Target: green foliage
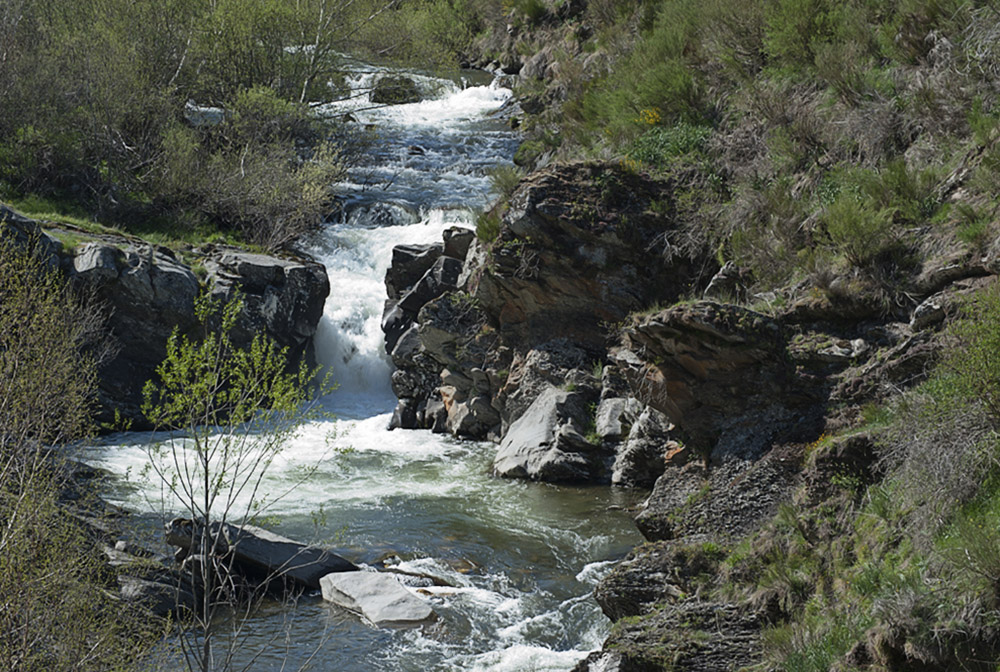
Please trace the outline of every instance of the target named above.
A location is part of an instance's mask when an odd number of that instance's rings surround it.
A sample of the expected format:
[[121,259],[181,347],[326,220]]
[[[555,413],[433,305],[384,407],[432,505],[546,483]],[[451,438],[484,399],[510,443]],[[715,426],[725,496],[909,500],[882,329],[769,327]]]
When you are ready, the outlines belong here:
[[[454,62],[487,18],[498,12],[499,2],[451,0],[399,3],[377,0],[344,3],[333,0],[170,0],[158,3],[117,0],[46,1],[16,0],[0,24],[0,186],[7,197],[36,193],[68,195],[95,217],[135,230],[154,217],[167,214],[187,228],[213,227],[241,234],[246,241],[266,247],[278,247],[317,222],[329,206],[329,190],[342,162],[338,148],[324,141],[332,131],[315,120],[305,103],[329,100],[338,82],[343,82],[344,53],[359,50],[369,29],[392,43],[393,50],[423,54],[423,44],[447,53],[437,60]],[[226,108],[225,124],[195,127],[181,121],[187,101]]]
[[380,58],[390,58],[393,62],[415,64],[422,68],[439,66],[454,67],[467,57],[471,43],[475,38],[491,29],[496,30],[506,25],[503,15],[510,5],[503,0],[413,0],[401,3],[375,2],[363,3],[355,8],[354,29],[349,42],[350,50]]
[[849,195],[837,199],[826,208],[823,214],[823,220],[834,250],[843,255],[854,266],[862,268],[870,265],[879,254],[894,241],[896,233],[892,225],[892,209],[880,208],[868,201],[862,201]]
[[514,0],[514,6],[517,11],[526,18],[532,24],[537,24],[541,22],[548,12],[548,10],[543,0]]
[[501,227],[501,220],[498,214],[491,210],[478,214],[476,222],[476,236],[481,242],[489,244],[496,240],[499,235]]
[[30,454],[42,445],[67,442],[86,433],[89,428],[96,383],[95,355],[102,353],[98,347],[102,318],[98,311],[72,292],[57,269],[48,266],[43,260],[47,252],[40,238],[29,239],[18,245],[15,231],[7,223],[0,221],[0,419],[0,456],[7,460],[19,460],[22,453]]
[[580,102],[579,113],[585,123],[604,140],[623,145],[634,136],[641,111],[649,109],[658,110],[665,121],[685,120],[696,121],[703,117],[700,74],[686,65],[686,53],[693,45],[701,19],[700,11],[690,3],[663,3],[654,25],[617,69],[613,78],[602,80],[600,86],[591,87]]
[[976,207],[966,203],[956,204],[956,210],[959,217],[959,224],[956,234],[959,239],[969,245],[975,250],[980,251],[984,250],[991,240],[990,217]]
[[201,604],[189,623],[179,624],[178,636],[187,652],[196,652],[187,658],[189,667],[205,671],[215,669],[213,647],[217,629],[229,623],[238,631],[241,617],[258,596],[252,591],[243,591],[224,578],[233,569],[221,552],[219,524],[256,522],[265,512],[269,500],[260,487],[270,466],[301,423],[313,414],[308,404],[313,395],[315,372],[302,365],[290,372],[286,351],[258,333],[247,348],[236,348],[230,338],[244,306],[239,294],[223,305],[206,293],[196,300],[195,308],[202,333],[196,339],[175,331],[167,342],[167,357],[157,369],[158,382],[148,381],[143,391],[142,412],[157,430],[180,430],[161,443],[148,445],[149,468],[193,523],[195,541],[207,556],[220,558],[215,563],[201,563],[191,577],[193,593],[201,595]]
[[666,168],[674,158],[702,152],[711,133],[711,129],[704,126],[698,126],[685,122],[680,122],[670,127],[655,127],[648,130],[633,141],[627,153],[629,157],[660,168]]
[[503,201],[507,201],[516,189],[524,175],[524,171],[520,168],[516,166],[501,164],[493,168],[489,174],[489,179],[493,192]]
[[[281,443],[274,439],[285,438],[298,421],[301,407],[310,397],[313,374],[303,364],[294,372],[288,373],[287,350],[278,348],[274,342],[260,334],[256,334],[247,350],[233,346],[231,335],[243,308],[242,298],[237,296],[220,308],[219,302],[206,293],[196,300],[196,314],[203,332],[197,341],[175,330],[167,342],[167,357],[157,369],[159,383],[148,381],[143,390],[143,413],[155,427],[172,430],[182,429],[191,431],[196,450],[203,445],[231,441],[233,436],[253,432],[268,428],[267,441],[261,446],[269,456]],[[218,427],[229,427],[229,433],[216,433]]]
[[927,390],[936,400],[948,405],[958,405],[974,402],[980,404],[986,409],[990,421],[994,428],[1000,428],[1000,290],[995,285],[974,295],[964,306],[966,313],[965,318],[954,322],[947,331],[954,340],[954,347],[949,349],[939,365],[936,374],[927,384]]
[[[328,187],[343,174],[343,165],[336,147],[321,140],[323,131],[304,105],[281,99],[272,89],[256,86],[239,93],[226,120],[210,128],[196,129],[177,123],[165,128],[161,153],[157,159],[150,184],[155,193],[198,213],[225,229],[238,231],[244,240],[267,249],[276,249],[288,243],[320,222],[329,209],[331,195]],[[314,147],[304,161],[299,146]]]

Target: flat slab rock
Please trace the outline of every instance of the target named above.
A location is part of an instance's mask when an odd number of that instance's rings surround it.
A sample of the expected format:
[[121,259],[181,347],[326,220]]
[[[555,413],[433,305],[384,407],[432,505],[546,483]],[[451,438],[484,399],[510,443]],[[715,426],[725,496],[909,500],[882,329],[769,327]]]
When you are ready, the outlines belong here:
[[411,593],[393,575],[376,572],[364,571],[330,573],[320,579],[320,588],[324,599],[363,616],[377,626],[406,625],[417,625],[434,619],[436,615],[432,609],[425,601]]

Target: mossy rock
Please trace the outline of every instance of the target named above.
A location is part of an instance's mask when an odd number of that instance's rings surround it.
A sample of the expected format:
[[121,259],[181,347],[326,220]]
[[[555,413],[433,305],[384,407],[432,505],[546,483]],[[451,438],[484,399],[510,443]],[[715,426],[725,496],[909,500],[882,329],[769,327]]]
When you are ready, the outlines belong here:
[[370,96],[371,102],[381,104],[393,105],[420,102],[422,97],[419,87],[412,79],[402,76],[387,76],[379,79],[375,84]]

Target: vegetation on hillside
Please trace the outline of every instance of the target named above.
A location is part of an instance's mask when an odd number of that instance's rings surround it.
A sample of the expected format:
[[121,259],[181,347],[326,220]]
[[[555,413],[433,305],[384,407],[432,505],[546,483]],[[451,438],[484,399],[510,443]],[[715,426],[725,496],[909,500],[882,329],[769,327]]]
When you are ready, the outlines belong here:
[[0,668],[11,672],[128,669],[160,634],[141,612],[111,596],[118,587],[99,554],[91,531],[75,516],[85,511],[85,492],[76,489],[70,505],[67,474],[52,449],[88,433],[95,390],[100,314],[68,288],[60,272],[46,265],[44,256],[14,243],[5,233],[0,238]]
[[922,669],[995,670],[1000,654],[1000,441],[997,434],[998,357],[1000,353],[1000,288],[993,286],[967,300],[964,317],[947,329],[953,346],[928,380],[880,409],[870,408],[866,424],[835,437],[823,437],[808,448],[806,470],[816,472],[819,463],[837,464],[836,453],[852,435],[875,443],[879,460],[877,474],[863,474],[842,463],[819,488],[807,486],[763,529],[735,549],[725,561],[716,589],[729,597],[738,596],[768,615],[769,627],[763,636],[769,665],[793,672],[815,672],[837,669],[901,669],[919,663]]
[[560,157],[599,157],[673,178],[683,224],[673,244],[699,247],[753,272],[758,292],[783,287],[794,281],[811,280],[820,290],[831,275],[850,277],[854,291],[872,296],[889,312],[904,302],[907,285],[925,258],[946,250],[979,253],[990,240],[996,211],[998,109],[994,96],[1000,81],[1000,58],[995,39],[1000,10],[989,2],[904,0],[890,2],[809,0],[750,0],[737,8],[725,2],[603,0],[591,2],[564,24],[549,23],[546,37],[521,36],[518,48],[528,56],[554,41],[551,31],[563,37],[552,82],[525,82],[521,92],[544,102],[541,112],[528,120],[529,136],[520,156],[527,161],[553,150]]
[[[669,241],[749,271],[749,292],[775,311],[802,297],[861,300],[865,317],[909,320],[917,296],[927,296],[926,271],[950,263],[990,272],[998,229],[1000,50],[1000,4],[965,0],[850,0],[752,0],[744,2],[593,0],[566,14],[563,3],[544,3],[532,28],[516,36],[525,63],[537,54],[555,63],[540,79],[522,82],[528,138],[518,154],[522,166],[549,159],[596,158],[666,178],[674,191],[679,226]],[[941,359],[924,384],[864,409],[835,436],[824,436],[806,449],[805,484],[773,521],[728,554],[710,590],[715,596],[748,604],[766,621],[762,669],[802,671],[877,669],[996,670],[1000,655],[1000,453],[997,373],[1000,369],[1000,293],[994,288],[972,293],[942,337]],[[856,471],[838,461],[845,444],[863,440],[877,457],[871,471]]]

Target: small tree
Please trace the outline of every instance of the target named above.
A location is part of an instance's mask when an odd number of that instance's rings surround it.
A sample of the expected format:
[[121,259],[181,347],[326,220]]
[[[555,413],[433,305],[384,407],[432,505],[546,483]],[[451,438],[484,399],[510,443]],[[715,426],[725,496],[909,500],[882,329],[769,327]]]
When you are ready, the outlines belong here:
[[219,619],[227,614],[236,636],[259,595],[239,589],[238,581],[231,580],[232,568],[221,558],[226,542],[222,531],[228,522],[239,524],[251,521],[266,505],[260,486],[269,466],[293,434],[307,411],[315,372],[304,365],[289,373],[286,349],[279,349],[270,339],[258,334],[247,349],[235,348],[229,336],[244,305],[239,295],[223,306],[206,294],[196,300],[196,313],[204,333],[196,340],[175,331],[168,341],[166,360],[156,369],[161,383],[148,382],[144,390],[143,412],[156,428],[182,431],[149,448],[151,468],[192,521],[193,548],[201,552],[190,562],[192,590],[201,600],[191,622],[180,629],[179,638],[188,668],[196,670],[231,669],[237,637],[233,636],[223,654],[216,653],[213,646]]

